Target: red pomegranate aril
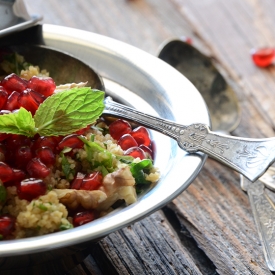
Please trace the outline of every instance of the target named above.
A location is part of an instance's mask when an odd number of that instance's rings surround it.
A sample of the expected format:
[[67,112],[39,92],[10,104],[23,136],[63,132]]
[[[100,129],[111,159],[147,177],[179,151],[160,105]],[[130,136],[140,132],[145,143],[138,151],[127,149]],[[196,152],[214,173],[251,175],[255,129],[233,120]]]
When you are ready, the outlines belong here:
[[29,111],[34,115],[39,106],[39,102],[36,101],[32,95],[32,90],[30,89],[26,89],[20,94],[18,98],[18,102],[19,106],[24,108]]
[[33,157],[32,154],[31,150],[29,146],[22,146],[18,148],[15,153],[15,159],[16,167],[19,168],[25,168],[28,163],[32,158]]
[[66,147],[73,148],[71,149],[79,148],[83,148],[84,145],[83,141],[82,141],[79,139],[77,134],[72,134],[65,137],[59,142],[58,147],[59,150],[63,150]]
[[20,182],[26,178],[26,173],[22,170],[18,169],[14,169],[12,167],[13,172],[13,175],[12,180],[5,182],[4,185],[5,187],[12,186],[19,186]]
[[153,159],[153,151],[148,147],[142,144],[138,147],[140,148],[145,152],[146,158],[154,160]]
[[1,215],[0,218],[0,235],[4,236],[2,237],[6,237],[10,235],[11,235],[15,228],[15,218],[7,215]]
[[138,144],[134,138],[129,134],[127,134],[123,135],[118,141],[118,146],[119,144],[122,149],[122,150],[126,150],[132,147],[137,147],[138,145]]
[[101,173],[97,171],[98,172],[93,172],[89,174],[86,175],[83,180],[81,184],[80,190],[94,190],[98,189],[98,187],[102,184],[103,178],[102,174]]
[[47,189],[47,185],[43,182],[43,180],[35,178],[28,178],[30,179],[26,179],[20,182],[19,186],[17,188],[17,192],[20,199],[24,199],[30,201],[40,196],[45,194]]
[[9,96],[5,105],[3,108],[3,109],[7,110],[12,111],[19,108],[18,99],[18,98],[20,94],[16,91],[15,91],[13,92],[12,92]]
[[28,82],[27,86],[43,96],[47,97],[52,95],[56,87],[56,85],[52,78],[50,77],[46,77],[42,78],[42,77],[33,76]]
[[16,74],[13,73],[7,76],[2,80],[1,84],[6,90],[10,95],[13,91],[15,91],[20,93],[23,92],[27,87],[27,82],[23,79],[16,75]]
[[0,86],[0,109],[2,109],[5,105],[7,101],[8,97],[8,94],[2,86]]
[[57,137],[49,136],[50,137],[40,136],[42,137],[38,137],[34,142],[32,146],[32,151],[35,153],[37,149],[44,147],[48,147],[54,152],[56,152],[56,148],[58,143],[58,141]]
[[124,156],[125,155],[131,156],[135,158],[140,158],[141,160],[146,158],[145,152],[140,148],[138,147],[133,147],[131,148],[130,148],[124,152]]
[[30,93],[33,98],[39,103],[37,104],[41,104],[46,98],[45,96],[31,89],[30,88]]
[[95,212],[92,210],[86,210],[88,211],[84,211],[76,213],[73,218],[73,223],[74,227],[78,227],[79,226],[87,223],[93,221],[96,217]]
[[121,139],[119,138],[125,134],[129,134],[132,130],[132,128],[131,126],[128,122],[124,120],[119,119],[113,122],[109,125],[109,129],[110,135],[111,135],[113,139],[117,140]]
[[9,110],[2,110],[4,109],[0,110],[0,115],[10,114],[12,112]]
[[50,166],[55,164],[56,158],[55,160],[55,155],[51,149],[52,148],[46,147],[42,147],[38,149],[37,148],[36,153],[37,157],[47,166]]
[[10,138],[10,134],[2,133],[0,133],[0,142],[6,140],[9,136]]
[[41,161],[39,158],[34,158],[27,164],[26,169],[27,171],[30,176],[36,178],[43,178],[47,177],[50,173],[50,169],[43,163]]
[[259,49],[252,49],[251,52],[252,59],[255,65],[259,66],[260,67],[266,67],[271,65],[275,59],[275,48],[261,48]]
[[8,139],[7,138],[6,145],[8,150],[15,151],[18,147],[25,146],[30,146],[31,144],[31,139],[25,136],[21,135],[12,134]]
[[85,174],[78,172],[71,184],[71,189],[75,189],[79,190],[81,186],[83,180],[85,176]]
[[13,171],[11,167],[5,163],[4,162],[0,162],[0,180],[4,183],[8,181],[12,180],[13,176]]
[[149,134],[149,133],[145,127],[141,126],[135,129],[130,133],[133,138],[135,139],[138,144],[139,145],[144,144],[142,145],[149,146],[150,146],[151,142],[151,140]]

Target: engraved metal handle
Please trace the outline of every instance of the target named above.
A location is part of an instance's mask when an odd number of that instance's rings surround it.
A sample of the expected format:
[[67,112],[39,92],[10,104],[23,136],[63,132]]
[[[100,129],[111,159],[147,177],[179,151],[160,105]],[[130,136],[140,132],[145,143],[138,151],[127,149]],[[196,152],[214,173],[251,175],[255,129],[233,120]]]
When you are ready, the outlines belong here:
[[242,174],[250,180],[253,181],[257,180],[275,160],[275,138],[263,139],[252,139],[228,136],[216,133],[210,131],[207,125],[201,124],[194,124],[187,126],[181,125],[174,122],[143,113],[127,106],[114,102],[109,96],[105,100],[105,110],[103,111],[103,115],[108,116],[113,116],[123,118],[137,123],[162,133],[174,139],[178,142],[179,147],[188,152],[193,153],[199,151],[204,153]]

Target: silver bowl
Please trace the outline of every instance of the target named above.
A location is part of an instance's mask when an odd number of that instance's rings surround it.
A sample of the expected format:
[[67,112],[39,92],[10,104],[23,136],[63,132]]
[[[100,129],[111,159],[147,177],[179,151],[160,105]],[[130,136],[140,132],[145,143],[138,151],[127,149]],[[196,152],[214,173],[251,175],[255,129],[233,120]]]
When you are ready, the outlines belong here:
[[[111,38],[88,32],[70,28],[44,24],[42,28],[42,34],[45,45],[67,52],[83,61],[91,67],[102,76],[106,92],[116,100],[145,112],[187,125],[194,123],[202,123],[210,125],[209,115],[205,103],[197,89],[180,73],[172,67],[161,60],[139,49]],[[108,215],[83,226],[69,230],[38,237],[34,237],[26,239],[0,242],[0,270],[10,269],[16,262],[16,268],[23,267],[24,263],[42,265],[54,259],[62,265],[61,260],[64,260],[65,266],[71,268],[66,263],[66,258],[76,254],[85,256],[85,249],[95,242],[107,235],[134,222],[139,220],[162,207],[173,199],[189,186],[200,171],[206,159],[206,154],[189,154],[180,149],[176,142],[167,137],[152,131],[151,134],[156,146],[155,165],[161,170],[161,178],[157,185],[151,188],[144,194],[139,197],[137,202],[130,206],[117,209]]]

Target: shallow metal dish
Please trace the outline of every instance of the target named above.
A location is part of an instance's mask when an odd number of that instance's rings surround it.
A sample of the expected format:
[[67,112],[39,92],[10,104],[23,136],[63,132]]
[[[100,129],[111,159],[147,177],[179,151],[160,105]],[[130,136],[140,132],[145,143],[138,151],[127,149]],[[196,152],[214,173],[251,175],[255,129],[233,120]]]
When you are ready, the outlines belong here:
[[[203,99],[194,86],[179,72],[161,60],[136,48],[122,42],[96,34],[74,29],[46,24],[43,28],[43,37],[46,45],[67,52],[84,61],[103,77],[104,84],[108,94],[123,103],[143,111],[187,125],[198,122],[210,125],[208,112]],[[178,147],[176,142],[165,136],[152,132],[153,139],[156,145],[155,165],[160,169],[162,177],[157,185],[145,194],[139,197],[138,202],[130,206],[119,209],[104,217],[77,228],[44,236],[12,241],[6,241],[0,242],[0,256],[18,256],[13,258],[20,259],[19,255],[33,255],[38,252],[45,252],[36,255],[44,254],[41,258],[48,254],[53,259],[67,252],[59,253],[62,247],[66,248],[71,254],[75,245],[91,240],[95,241],[123,227],[140,219],[162,207],[186,189],[198,174],[204,164],[206,156],[202,154],[187,154]],[[45,256],[45,261],[49,259]]]

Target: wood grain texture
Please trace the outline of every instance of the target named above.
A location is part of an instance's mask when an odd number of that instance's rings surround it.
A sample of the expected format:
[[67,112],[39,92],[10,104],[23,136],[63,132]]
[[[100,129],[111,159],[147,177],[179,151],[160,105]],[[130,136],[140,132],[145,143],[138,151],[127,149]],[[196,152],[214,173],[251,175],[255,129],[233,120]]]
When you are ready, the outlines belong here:
[[[108,36],[125,42],[157,56],[160,45],[167,39],[184,36],[191,37],[194,45],[204,53],[210,56],[226,78],[233,86],[241,103],[242,117],[240,124],[233,134],[248,137],[274,137],[275,123],[275,109],[273,105],[275,89],[275,65],[263,70],[253,65],[249,52],[252,47],[275,46],[274,12],[275,2],[268,0],[204,0],[169,0],[165,1],[153,0],[101,0],[68,0],[64,1],[46,0],[24,0],[30,13],[38,13],[44,16],[43,22],[86,30]],[[209,159],[198,177],[190,187],[165,208],[134,224],[110,235],[91,248],[91,255],[82,263],[66,274],[211,274],[254,275],[271,274],[265,263],[262,249],[255,226],[247,195],[240,188],[238,175],[227,168]],[[32,270],[33,274],[43,274],[38,270]]]

